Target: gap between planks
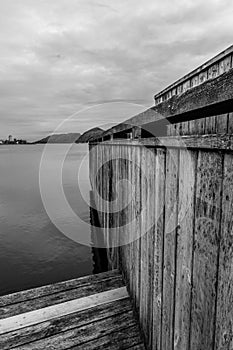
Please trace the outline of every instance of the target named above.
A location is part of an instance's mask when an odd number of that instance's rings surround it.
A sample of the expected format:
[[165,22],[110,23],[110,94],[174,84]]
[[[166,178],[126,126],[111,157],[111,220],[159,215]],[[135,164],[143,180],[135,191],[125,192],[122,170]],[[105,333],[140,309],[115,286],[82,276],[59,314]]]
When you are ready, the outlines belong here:
[[20,329],[26,327],[30,326],[53,319],[95,307],[97,306],[124,299],[129,297],[126,287],[122,287],[116,289],[73,300],[43,308],[7,318],[0,320],[0,334],[2,334]]

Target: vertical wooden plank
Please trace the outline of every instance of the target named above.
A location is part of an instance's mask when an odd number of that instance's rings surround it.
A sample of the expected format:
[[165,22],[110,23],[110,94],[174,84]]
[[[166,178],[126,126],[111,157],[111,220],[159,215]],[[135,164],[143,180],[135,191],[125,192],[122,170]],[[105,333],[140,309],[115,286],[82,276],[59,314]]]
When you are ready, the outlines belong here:
[[229,113],[228,120],[228,132],[229,134],[233,134],[233,112],[231,113]]
[[206,117],[205,132],[205,134],[215,134],[216,132],[216,116],[212,116],[210,117]]
[[187,121],[185,122],[180,123],[182,124],[182,135],[188,135],[189,133],[189,122]]
[[131,195],[130,210],[130,218],[129,216],[130,224],[130,236],[129,234],[130,240],[129,254],[130,264],[130,287],[131,295],[134,302],[135,298],[134,285],[135,274],[134,243],[135,236],[136,232],[135,211],[135,206],[136,190],[135,186],[136,180],[135,153],[136,147],[132,145],[129,149],[128,157],[130,161],[130,165],[131,169],[129,181],[129,189],[128,189]]
[[195,209],[195,244],[193,270],[192,308],[191,313],[191,336],[190,347],[192,350],[200,349],[211,350],[213,346],[214,323],[215,313],[216,291],[216,283],[218,259],[219,222],[220,218],[221,189],[222,171],[222,158],[220,154],[213,152],[204,152],[200,151],[198,156],[197,175],[197,181]]
[[134,241],[134,251],[135,257],[134,255],[135,263],[135,281],[134,285],[135,293],[135,303],[136,309],[139,313],[140,301],[140,291],[141,269],[141,239],[140,235],[141,229],[141,211],[142,207],[141,194],[142,196],[141,180],[142,174],[141,169],[138,164],[142,163],[141,162],[141,147],[137,147],[135,153],[135,161],[136,181],[135,186],[136,190],[135,203],[136,230],[136,237],[134,238],[138,238]]
[[142,205],[141,220],[141,268],[140,291],[140,316],[141,326],[145,336],[147,336],[147,315],[148,311],[147,307],[148,303],[147,297],[148,298],[147,292],[148,286],[148,240],[147,235],[146,228],[148,217],[148,210],[144,210],[149,207],[148,200],[148,172],[149,164],[147,163],[148,151],[145,147],[141,147],[141,167],[142,171],[141,182],[141,201]]
[[[130,282],[130,246],[129,242],[130,232],[130,227],[126,224],[130,223],[130,205],[126,204],[130,202],[130,195],[129,188],[125,187],[123,189],[124,203],[123,214],[123,218],[121,234],[126,238],[126,242],[124,243],[128,243],[124,246],[125,255],[126,273],[126,279],[128,288],[129,290]],[[131,175],[132,169],[129,163],[128,158],[131,145],[129,146],[124,146],[123,151],[122,157],[124,160],[123,165],[124,163],[124,172],[123,177],[124,181],[128,180],[129,179]],[[126,187],[126,182],[125,185]]]
[[222,114],[224,115],[220,115],[216,116],[216,133],[221,133],[219,134],[226,133],[227,133],[228,121],[228,114]]
[[176,283],[175,324],[174,347],[175,350],[189,350],[190,315],[191,301],[191,277],[192,265],[193,245],[194,201],[195,181],[196,159],[196,152],[181,150],[180,155],[179,184],[179,201],[178,224],[179,225],[177,243],[177,268]]
[[189,133],[192,135],[201,135],[205,134],[206,118],[202,118],[198,119],[189,121],[189,129],[190,127]]
[[156,150],[153,148],[148,148],[147,155],[148,153],[147,160],[147,164],[149,164],[147,171],[148,183],[147,194],[148,192],[147,209],[148,214],[147,217],[148,230],[147,237],[148,259],[148,276],[147,299],[147,336],[149,349],[153,349],[152,345],[153,337],[153,329],[152,325],[153,319],[153,304],[154,270],[155,266],[154,265],[154,257],[155,235],[155,227],[156,223],[155,218],[156,220],[155,211],[155,196],[156,174]]
[[219,65],[217,64],[215,64],[211,66],[208,70],[208,79],[212,79],[218,76],[219,74]]
[[233,154],[225,154],[224,167],[223,195],[222,206],[221,236],[219,262],[219,274],[218,289],[216,330],[215,345],[215,350],[233,350],[233,222],[232,218],[233,208]]
[[173,350],[174,320],[174,296],[175,278],[176,270],[175,266],[176,258],[176,243],[177,221],[177,209],[178,187],[179,152],[178,150],[172,149],[167,150],[166,175],[166,185],[165,208],[165,222],[164,257],[163,289],[163,300],[162,323],[162,350]]
[[155,232],[155,236],[153,241],[154,245],[154,269],[153,292],[153,319],[152,328],[153,332],[152,345],[152,349],[161,350],[161,329],[162,317],[161,310],[162,312],[163,274],[163,252],[164,230],[164,220],[165,188],[166,162],[166,158],[165,151],[161,149],[157,149],[156,163],[155,172],[156,173],[155,177],[156,181],[155,186],[155,223],[156,227]]

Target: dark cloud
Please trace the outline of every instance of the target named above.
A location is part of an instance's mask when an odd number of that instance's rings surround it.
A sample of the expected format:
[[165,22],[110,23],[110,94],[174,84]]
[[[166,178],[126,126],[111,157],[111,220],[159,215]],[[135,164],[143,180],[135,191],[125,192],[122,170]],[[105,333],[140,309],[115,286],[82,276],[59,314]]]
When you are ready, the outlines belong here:
[[161,89],[231,44],[232,36],[232,1],[212,0],[173,0],[147,0],[143,2],[128,1],[96,0],[59,0],[51,2],[44,0],[23,0],[19,2],[9,0],[0,4],[0,20],[1,24],[0,41],[1,48],[0,65],[0,104],[1,138],[10,133],[24,136],[32,139],[53,130],[65,119],[73,115],[77,118],[61,126],[66,130],[71,127],[79,132],[93,126],[121,121],[153,104],[153,95]]

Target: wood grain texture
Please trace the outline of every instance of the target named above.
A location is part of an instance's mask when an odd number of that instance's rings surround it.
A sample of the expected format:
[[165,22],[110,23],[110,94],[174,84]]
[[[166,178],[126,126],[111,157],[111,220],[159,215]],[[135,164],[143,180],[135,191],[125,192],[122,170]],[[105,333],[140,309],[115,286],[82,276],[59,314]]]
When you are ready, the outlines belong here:
[[71,313],[80,311],[94,307],[103,304],[118,300],[124,299],[128,297],[126,287],[121,287],[113,290],[91,295],[91,296],[86,297],[68,301],[54,305],[35,310],[6,318],[2,319],[0,322],[0,334],[1,334],[22,328],[42,322],[48,321],[48,320],[70,314]]
[[154,270],[152,304],[153,313],[152,328],[153,336],[151,349],[160,349],[161,340],[162,308],[163,284],[163,260],[164,258],[163,253],[164,233],[165,195],[166,157],[165,151],[162,149],[157,149],[155,174],[155,233],[153,242],[154,244]]
[[216,134],[216,118],[218,117],[214,116],[209,116],[211,117],[206,117],[205,130],[205,134]]
[[0,346],[1,350],[5,350],[25,344],[29,343],[70,330],[78,326],[82,326],[91,322],[96,322],[103,319],[110,317],[114,317],[119,314],[126,313],[132,310],[132,307],[129,298],[118,301],[115,301],[107,304],[103,304],[89,309],[56,318],[37,324],[10,332],[1,335],[0,340]]
[[229,112],[228,119],[228,132],[231,136],[233,133],[233,112],[231,112],[230,114]]
[[102,337],[98,339],[93,340],[87,343],[84,343],[78,346],[72,347],[72,349],[79,350],[97,350],[102,349],[121,350],[125,349],[140,350],[145,350],[145,346],[141,343],[141,339],[138,334],[139,330],[138,327],[133,326],[126,329],[120,330],[118,332],[114,332]]
[[[226,281],[230,281],[231,251],[231,243],[219,243],[220,233],[221,202],[231,213],[230,194],[226,195],[225,205],[221,194],[223,170],[222,155],[225,151],[225,173],[232,168],[229,160],[233,149],[232,134],[218,134],[174,136],[149,139],[131,140],[114,140],[105,144],[105,148],[111,147],[115,155],[126,155],[141,166],[130,165],[119,170],[115,169],[118,178],[127,177],[133,184],[133,200],[127,213],[128,219],[136,216],[136,222],[130,226],[132,235],[139,238],[148,223],[156,222],[154,229],[120,251],[118,258],[127,281],[129,291],[139,316],[140,324],[145,336],[149,350],[173,349],[202,349],[213,350],[215,333],[218,342],[223,343],[222,332],[225,334],[223,350],[228,350],[231,337],[229,317],[232,311],[225,295],[230,288]],[[204,127],[196,123],[196,129],[203,133]],[[230,183],[230,175],[226,179],[225,192]],[[149,149],[153,149],[155,163],[149,154]],[[148,179],[148,184],[144,179],[143,171]],[[146,208],[146,213],[141,214],[142,208]],[[228,120],[228,133],[230,129],[230,118]],[[220,318],[226,317],[226,325]]]
[[118,270],[109,271],[94,275],[87,276],[79,278],[57,283],[44,286],[37,288],[32,289],[14,293],[0,297],[0,307],[4,306],[18,303],[50,295],[72,289],[85,288],[85,286],[95,285],[95,283],[102,283],[107,280],[114,278],[121,278]]
[[165,226],[164,249],[163,295],[162,318],[162,349],[167,350],[173,350],[173,341],[174,329],[173,325],[174,313],[174,294],[176,270],[176,245],[177,223],[177,214],[178,182],[179,160],[179,150],[170,150],[167,152],[166,171],[166,183],[165,206]]
[[148,177],[148,171],[149,165],[147,162],[148,150],[145,148],[141,148],[141,170],[142,174],[141,179],[141,203],[142,207],[141,216],[141,229],[140,227],[141,233],[141,254],[140,261],[141,265],[140,269],[141,273],[140,282],[140,309],[139,311],[141,324],[144,334],[147,334],[147,326],[148,308],[147,310],[148,304],[147,294],[148,284],[148,247],[147,242],[148,244],[147,234],[148,234],[146,229],[148,221]]
[[191,349],[203,349],[210,350],[213,346],[214,325],[215,311],[217,274],[218,258],[219,225],[220,215],[221,193],[222,169],[222,157],[217,153],[199,151],[197,171],[197,178],[195,224],[195,244],[193,274],[192,307],[191,316]]
[[224,164],[223,198],[222,205],[221,241],[220,242],[219,272],[218,291],[216,326],[215,350],[221,349],[222,350],[229,350],[233,349],[233,223],[232,219],[233,205],[233,156],[232,155],[225,155]]
[[13,304],[4,306],[0,308],[0,319],[31,311],[39,308],[43,308],[49,305],[54,305],[71,300],[81,298],[105,291],[108,291],[117,288],[123,287],[124,285],[122,277],[118,275],[112,278],[106,279],[103,281],[99,280],[97,283],[83,285],[82,287],[78,288],[63,290],[62,292],[44,296],[30,300],[26,300],[23,302]]
[[135,152],[135,190],[136,194],[135,199],[135,210],[136,226],[135,239],[133,245],[134,250],[135,250],[133,258],[134,258],[134,281],[133,286],[134,284],[133,294],[137,311],[139,311],[140,299],[140,291],[141,269],[141,240],[140,236],[141,228],[141,216],[142,204],[141,199],[142,193],[141,182],[142,172],[140,166],[139,167],[141,156],[141,149],[137,148]]
[[175,305],[175,323],[174,346],[174,350],[189,350],[190,319],[191,299],[192,260],[193,250],[193,230],[194,206],[196,159],[196,153],[191,151],[181,150],[180,153],[179,178],[179,200],[178,223],[177,254],[176,256],[177,262],[176,290]]
[[[139,334],[139,330],[133,315],[132,311],[129,312],[117,315],[114,317],[103,319],[97,322],[90,323],[86,325],[69,330],[34,342],[17,347],[18,349],[23,350],[42,350],[46,349],[53,350],[62,350],[72,348],[75,346],[80,346],[87,343],[87,346],[91,346],[88,343],[94,340],[98,344],[99,338],[101,342],[101,337],[107,336],[111,338],[111,333],[115,333],[115,341],[117,341],[117,335],[121,331],[123,331],[126,339],[126,329],[131,327],[135,330],[134,337],[137,331],[137,341],[140,342]],[[128,330],[128,336],[130,339],[130,330]],[[119,349],[119,343],[118,346]]]
[[216,116],[216,133],[222,134],[227,133],[228,125],[228,114],[222,114],[224,115],[220,115]]

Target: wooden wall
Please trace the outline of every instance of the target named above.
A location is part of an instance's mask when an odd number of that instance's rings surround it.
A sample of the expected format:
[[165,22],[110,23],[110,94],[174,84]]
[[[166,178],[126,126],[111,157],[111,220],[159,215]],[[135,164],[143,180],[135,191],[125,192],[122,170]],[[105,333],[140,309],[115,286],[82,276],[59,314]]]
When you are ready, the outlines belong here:
[[[233,153],[229,150],[200,147],[196,144],[188,149],[176,147],[163,147],[137,141],[112,140],[104,143],[90,145],[90,175],[93,188],[102,196],[94,195],[106,241],[111,245],[117,245],[117,242],[129,244],[117,247],[109,247],[108,253],[112,266],[118,267],[122,270],[139,317],[141,326],[149,349],[156,350],[233,350],[233,222],[232,218],[233,204]],[[122,211],[111,213],[114,209],[116,196],[121,203],[128,203]],[[108,207],[109,215],[100,197],[105,199]],[[232,122],[227,115],[227,129]],[[123,178],[129,181],[122,186]],[[110,230],[115,227],[115,231]]]
[[167,127],[167,136],[197,135],[220,134],[232,134],[233,130],[233,113],[226,113],[226,114],[207,117],[194,120],[187,121],[173,124],[169,124]]

